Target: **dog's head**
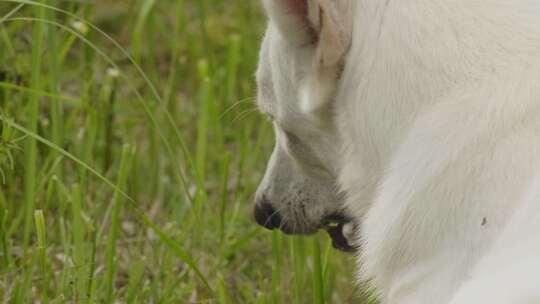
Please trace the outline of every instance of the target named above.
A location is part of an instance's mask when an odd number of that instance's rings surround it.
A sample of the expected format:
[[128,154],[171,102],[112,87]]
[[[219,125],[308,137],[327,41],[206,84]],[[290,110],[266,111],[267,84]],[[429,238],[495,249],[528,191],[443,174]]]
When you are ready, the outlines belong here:
[[334,113],[334,101],[350,43],[351,0],[262,0],[270,20],[262,46],[257,74],[259,108],[272,120],[275,129],[276,141],[275,149],[269,162],[265,176],[256,194],[255,216],[258,223],[270,229],[278,228],[287,233],[304,234],[314,232],[333,221],[343,222],[347,219],[343,214],[343,197],[338,190],[337,181],[341,143],[337,131]]

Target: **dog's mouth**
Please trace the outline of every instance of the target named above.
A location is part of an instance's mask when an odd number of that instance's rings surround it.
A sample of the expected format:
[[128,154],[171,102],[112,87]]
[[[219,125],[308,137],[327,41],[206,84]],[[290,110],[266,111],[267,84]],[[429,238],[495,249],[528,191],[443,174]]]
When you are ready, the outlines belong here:
[[357,251],[357,246],[353,244],[354,233],[356,228],[354,222],[350,219],[340,214],[334,214],[336,215],[327,216],[323,221],[323,228],[329,235],[332,240],[332,244],[334,248],[341,251],[346,252],[352,253]]
[[333,247],[338,250],[345,252],[355,252],[359,249],[355,244],[354,237],[356,226],[355,222],[350,218],[340,213],[336,213],[325,217],[317,225],[305,226],[290,225],[290,222],[284,222],[280,214],[275,212],[273,208],[263,207],[265,206],[270,206],[267,204],[255,209],[255,220],[262,226],[270,230],[277,229],[288,235],[309,235],[315,233],[321,229],[325,230],[329,235],[332,240]]

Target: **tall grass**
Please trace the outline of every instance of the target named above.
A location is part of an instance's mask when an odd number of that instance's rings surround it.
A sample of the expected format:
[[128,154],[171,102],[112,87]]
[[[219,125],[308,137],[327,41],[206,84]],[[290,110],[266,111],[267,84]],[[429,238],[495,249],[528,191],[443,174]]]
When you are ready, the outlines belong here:
[[329,240],[323,235],[312,237],[289,237],[257,228],[251,219],[252,197],[273,146],[272,128],[254,111],[254,75],[258,46],[264,30],[264,21],[257,2],[240,0],[126,1],[36,1],[0,0],[0,174],[0,299],[6,303],[281,303],[364,303],[353,287],[350,257],[329,249]]

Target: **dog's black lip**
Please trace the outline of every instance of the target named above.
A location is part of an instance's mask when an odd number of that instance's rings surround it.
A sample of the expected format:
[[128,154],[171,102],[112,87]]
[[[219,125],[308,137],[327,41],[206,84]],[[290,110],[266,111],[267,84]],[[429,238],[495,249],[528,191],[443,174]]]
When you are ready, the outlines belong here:
[[335,213],[325,217],[322,222],[323,224],[323,228],[329,235],[332,240],[332,244],[335,249],[345,252],[350,253],[356,252],[357,248],[350,245],[343,234],[343,228],[345,224],[351,223],[354,221],[349,217],[348,217],[343,214],[339,213]]
[[336,226],[330,227],[328,227],[325,229],[329,235],[332,240],[332,244],[335,249],[348,253],[353,253],[357,251],[357,247],[353,246],[350,245],[346,239],[343,234],[343,228],[344,224],[342,223]]
[[315,233],[320,229],[325,230],[329,235],[332,241],[332,244],[335,249],[347,253],[353,253],[359,250],[358,248],[350,245],[343,234],[343,228],[345,224],[351,223],[354,221],[351,218],[340,213],[336,213],[325,216],[321,222],[321,225],[317,228],[302,230],[295,229],[287,225],[281,225],[277,227],[280,231],[286,235],[311,235]]

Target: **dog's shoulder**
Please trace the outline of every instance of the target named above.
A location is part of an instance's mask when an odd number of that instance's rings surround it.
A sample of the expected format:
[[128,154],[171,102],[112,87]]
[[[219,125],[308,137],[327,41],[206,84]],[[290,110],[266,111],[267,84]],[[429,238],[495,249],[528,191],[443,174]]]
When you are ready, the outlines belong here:
[[537,232],[540,228],[540,168],[537,168],[537,175],[531,180],[518,208],[514,213],[510,221],[494,244],[471,272],[469,277],[460,288],[453,299],[452,304],[481,303],[492,303],[496,304],[515,303],[540,303],[540,292],[538,280],[540,271],[540,262],[538,258],[540,254],[540,236]]
[[[404,296],[399,293],[413,285],[433,283],[437,286],[453,286],[466,275],[467,266],[481,259],[509,221],[509,216],[518,209],[520,200],[540,165],[540,96],[540,69],[523,67],[510,73],[459,87],[436,103],[420,112],[391,159],[379,186],[374,203],[366,217],[363,227],[366,243],[364,254],[369,274],[380,279],[379,285],[391,284],[394,296]],[[431,271],[424,266],[436,263],[440,271]],[[437,277],[449,267],[447,276]]]

